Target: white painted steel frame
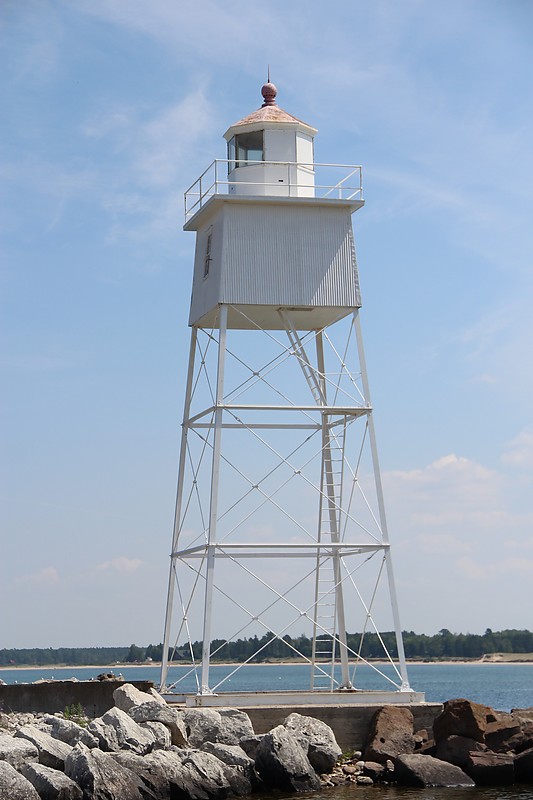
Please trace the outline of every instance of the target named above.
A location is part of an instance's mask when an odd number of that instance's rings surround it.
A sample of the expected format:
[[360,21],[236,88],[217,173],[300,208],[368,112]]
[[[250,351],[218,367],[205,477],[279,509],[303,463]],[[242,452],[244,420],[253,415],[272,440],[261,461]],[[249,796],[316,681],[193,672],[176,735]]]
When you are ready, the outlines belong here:
[[[161,680],[162,687],[167,687],[168,657],[171,641],[171,628],[176,582],[175,561],[183,559],[200,560],[196,580],[205,562],[203,645],[199,696],[210,696],[213,692],[209,682],[212,630],[213,590],[216,559],[221,557],[229,559],[307,557],[316,558],[317,570],[321,558],[329,557],[333,561],[336,631],[327,631],[318,624],[316,591],[313,612],[314,645],[311,664],[324,672],[321,666],[316,664],[316,637],[322,633],[332,634],[332,654],[339,647],[342,673],[341,688],[349,689],[353,686],[349,673],[349,655],[366,664],[360,652],[356,653],[347,647],[344,611],[343,583],[348,579],[354,586],[353,573],[346,569],[346,578],[341,578],[341,565],[347,557],[354,554],[383,552],[395,629],[402,692],[410,692],[402,640],[390,552],[366,369],[358,311],[353,316],[363,391],[367,404],[363,407],[328,404],[323,349],[323,331],[315,332],[318,368],[314,368],[308,358],[300,338],[286,317],[291,350],[289,354],[296,356],[315,399],[316,405],[241,404],[224,402],[224,372],[225,368],[228,306],[220,306],[216,386],[212,405],[195,415],[190,414],[199,331],[192,328],[179,464],[179,473],[166,613]],[[322,470],[320,504],[326,503],[330,522],[329,541],[323,541],[322,519],[320,511],[318,541],[305,543],[239,542],[217,542],[217,514],[223,428],[243,428],[251,430],[284,428],[322,430]],[[382,539],[373,543],[341,541],[339,531],[341,504],[335,497],[331,458],[331,433],[340,422],[330,419],[333,414],[346,418],[366,415],[373,467]],[[207,540],[204,544],[179,550],[179,532],[181,521],[188,433],[195,429],[205,429],[212,434],[211,479]],[[301,425],[288,423],[223,423],[223,413],[238,410],[320,412],[321,422]],[[187,632],[187,613],[191,599],[185,606],[182,599],[183,623]],[[367,606],[359,595],[370,620],[372,602]],[[205,369],[203,351],[200,369]],[[211,422],[198,421],[210,415]],[[324,478],[329,487],[323,492]],[[281,639],[282,629],[275,637]],[[330,681],[333,688],[333,668]],[[285,596],[277,593],[279,599]]]

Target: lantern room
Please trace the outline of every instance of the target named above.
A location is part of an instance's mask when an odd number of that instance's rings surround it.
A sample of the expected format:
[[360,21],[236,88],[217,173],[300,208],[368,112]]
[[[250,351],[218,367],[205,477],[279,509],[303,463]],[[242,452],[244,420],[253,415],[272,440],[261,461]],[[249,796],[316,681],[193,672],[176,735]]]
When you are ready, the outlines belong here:
[[262,86],[263,105],[259,109],[233,125],[224,134],[227,144],[229,194],[243,195],[314,197],[314,163],[313,142],[317,130],[278,107],[276,103],[277,88],[269,82]]

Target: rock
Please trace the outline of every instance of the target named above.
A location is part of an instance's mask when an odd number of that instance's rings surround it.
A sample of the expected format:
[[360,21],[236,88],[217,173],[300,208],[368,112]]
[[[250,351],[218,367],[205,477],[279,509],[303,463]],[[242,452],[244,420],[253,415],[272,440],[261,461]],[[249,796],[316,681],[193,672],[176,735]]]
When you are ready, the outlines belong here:
[[533,783],[533,747],[522,752],[514,758],[515,780],[518,782]]
[[[237,768],[247,781],[248,788],[246,794],[256,791],[260,788],[261,782],[255,768],[254,760],[247,755],[240,746],[207,742],[202,746],[202,750],[213,755],[226,765],[233,768]],[[232,773],[226,775],[232,784]]]
[[181,769],[181,762],[173,752],[155,751],[145,756],[141,756],[125,751],[109,754],[116,762],[137,775],[143,786],[143,792],[146,791],[158,798],[169,798],[171,794],[171,778],[174,773],[178,774]]
[[49,734],[41,730],[34,725],[26,725],[16,731],[15,738],[19,738],[27,740],[37,748],[39,755],[39,763],[45,766],[58,770],[64,770],[65,760],[72,748],[67,744],[59,740],[54,738]]
[[433,730],[435,741],[438,745],[440,741],[452,735],[457,735],[483,742],[488,722],[494,720],[492,709],[487,706],[475,703],[465,699],[460,698],[448,701],[444,703],[443,711],[434,719]]
[[382,781],[386,775],[388,771],[385,765],[380,763],[371,761],[367,761],[364,765],[363,770],[363,774],[371,778],[373,782]]
[[473,739],[462,736],[452,735],[440,741],[437,746],[435,756],[439,759],[458,766],[463,769],[467,763],[471,752],[480,752],[487,749],[485,745]]
[[243,738],[254,737],[254,732],[250,719],[246,713],[232,708],[221,708],[216,711],[212,709],[187,709],[179,713],[185,724],[188,735],[188,747],[200,747],[207,741],[236,745]]
[[508,785],[514,783],[514,758],[511,754],[495,753],[486,750],[485,752],[471,752],[465,765],[464,770],[474,781],[477,786],[487,786]]
[[157,703],[163,706],[167,705],[165,701],[155,690],[151,690],[149,693],[141,691],[131,684],[127,683],[114,690],[113,695],[115,706],[125,712],[129,712],[131,708],[147,703]]
[[145,787],[139,777],[133,772],[115,761],[112,756],[97,749],[89,749],[80,742],[71,752],[65,762],[65,774],[81,787],[84,794],[84,800],[146,800],[150,795],[145,791]]
[[520,734],[521,726],[518,720],[509,713],[493,711],[494,720],[487,723],[485,732],[484,741],[488,748],[496,752],[508,752],[511,748],[508,743],[514,737]]
[[35,788],[41,800],[83,800],[83,793],[78,784],[73,781],[63,773],[55,769],[39,764],[28,764],[22,768],[21,773]]
[[25,739],[15,739],[12,735],[0,733],[0,762],[4,761],[10,764],[16,771],[26,763],[31,762],[38,762],[39,758],[39,752],[36,746]]
[[309,761],[295,737],[283,726],[279,725],[263,736],[257,749],[255,764],[261,778],[266,786],[284,791],[305,791],[316,790],[320,788],[320,781]]
[[93,735],[85,728],[71,720],[68,720],[58,716],[52,715],[46,715],[42,722],[46,727],[52,737],[61,741],[73,747],[80,742],[91,748],[98,747],[99,743],[97,738]]
[[239,745],[249,757],[255,760],[257,749],[262,737],[266,734],[257,735],[246,737],[244,737],[239,740]]
[[358,775],[356,778],[356,783],[359,785],[371,785],[375,782],[373,780],[370,776],[362,775]]
[[336,740],[332,729],[323,721],[296,713],[291,713],[283,723],[284,727],[296,737],[302,746],[311,764],[317,773],[330,773],[333,769],[342,752]]
[[40,800],[39,795],[33,785],[8,762],[0,760],[0,797],[3,800]]
[[206,800],[220,798],[220,800],[227,797],[229,793],[236,793],[227,776],[226,766],[214,756],[205,752],[193,750],[175,751],[175,753],[181,762],[181,767],[178,773],[174,774],[171,781],[171,798],[178,800]]
[[475,785],[473,780],[458,767],[430,756],[418,754],[407,754],[398,756],[395,760],[395,777],[399,784],[406,786],[421,787],[471,787]]
[[154,745],[154,749],[169,749],[172,744],[171,733],[168,727],[161,723],[153,721],[139,723],[140,727],[150,732],[155,741]]
[[140,755],[144,755],[154,748],[155,740],[153,734],[149,731],[140,727],[128,714],[115,707],[101,717],[94,720],[88,725],[88,730],[98,738],[101,749],[108,752],[122,749],[129,750]]
[[396,706],[384,706],[377,711],[372,720],[367,745],[364,752],[364,759],[384,763],[389,757],[393,759],[400,754],[409,754],[414,752],[415,744],[413,729],[413,715],[409,708]]
[[172,743],[179,747],[187,747],[187,732],[185,723],[177,711],[166,704],[162,705],[153,700],[130,708],[128,714],[136,723],[147,722],[158,722],[168,727],[171,735]]

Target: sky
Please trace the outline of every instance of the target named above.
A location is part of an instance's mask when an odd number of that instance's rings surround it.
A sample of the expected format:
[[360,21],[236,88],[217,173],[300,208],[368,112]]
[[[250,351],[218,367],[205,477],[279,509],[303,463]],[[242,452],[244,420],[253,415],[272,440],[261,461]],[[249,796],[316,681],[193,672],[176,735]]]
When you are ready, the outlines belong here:
[[2,134],[1,292],[1,469],[0,648],[148,644],[162,639],[189,331],[187,326],[195,235],[183,232],[183,193],[214,158],[225,158],[224,130],[259,106],[268,63],[281,107],[317,128],[316,161],[363,165],[366,206],[353,218],[363,300],[362,320],[403,628],[433,634],[443,628],[461,632],[533,627],[530,605],[533,570],[533,314],[533,93],[533,6],[528,0],[433,3],[429,0],[255,3],[166,0],[6,0],[0,9]]

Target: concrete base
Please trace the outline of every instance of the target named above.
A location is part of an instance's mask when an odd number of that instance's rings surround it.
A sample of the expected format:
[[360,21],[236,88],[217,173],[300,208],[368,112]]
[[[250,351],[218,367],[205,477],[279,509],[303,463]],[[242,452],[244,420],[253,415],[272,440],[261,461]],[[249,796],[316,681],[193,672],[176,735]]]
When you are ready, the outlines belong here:
[[184,704],[188,707],[202,707],[206,708],[227,707],[241,708],[267,706],[320,706],[332,704],[336,706],[372,705],[376,706],[421,703],[425,703],[425,696],[423,692],[405,691],[382,691],[340,690],[335,692],[315,691],[309,691],[231,692],[224,692],[220,694],[163,694],[166,702]]
[[[110,680],[102,681],[53,681],[29,684],[16,684],[0,685],[0,708],[7,712],[45,712],[50,713],[63,712],[67,706],[80,704],[88,716],[93,718],[101,715],[114,706],[113,691],[120,686],[124,686],[125,681]],[[142,691],[147,691],[155,685],[150,681],[127,681]]]

